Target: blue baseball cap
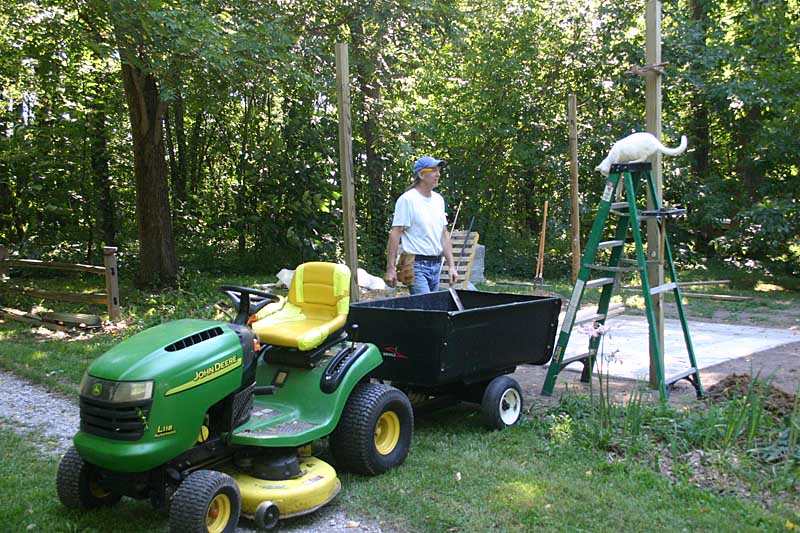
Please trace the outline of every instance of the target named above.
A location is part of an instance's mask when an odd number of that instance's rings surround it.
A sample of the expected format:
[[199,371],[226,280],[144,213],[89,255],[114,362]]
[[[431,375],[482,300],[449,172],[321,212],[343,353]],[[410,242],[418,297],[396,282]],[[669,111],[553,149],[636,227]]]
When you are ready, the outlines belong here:
[[414,174],[416,175],[421,170],[426,168],[445,167],[447,163],[445,160],[439,160],[434,158],[430,156],[423,156],[416,161],[414,165]]

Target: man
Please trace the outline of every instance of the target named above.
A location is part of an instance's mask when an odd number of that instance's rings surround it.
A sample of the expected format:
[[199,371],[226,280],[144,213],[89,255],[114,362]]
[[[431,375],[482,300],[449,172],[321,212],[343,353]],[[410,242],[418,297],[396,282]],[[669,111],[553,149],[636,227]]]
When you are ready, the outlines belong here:
[[449,264],[450,284],[455,284],[457,277],[447,225],[443,196],[432,190],[438,186],[442,168],[446,167],[446,162],[429,156],[423,156],[416,161],[414,167],[415,182],[396,202],[392,225],[388,239],[386,281],[388,285],[394,287],[397,280],[396,262],[398,250],[402,241],[402,250],[406,253],[414,254],[414,284],[408,288],[412,295],[438,291],[442,253]]

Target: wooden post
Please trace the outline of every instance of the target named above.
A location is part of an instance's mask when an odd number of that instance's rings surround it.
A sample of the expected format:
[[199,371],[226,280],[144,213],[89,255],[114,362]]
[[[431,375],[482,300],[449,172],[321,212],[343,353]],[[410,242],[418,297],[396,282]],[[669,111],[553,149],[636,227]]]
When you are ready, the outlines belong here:
[[357,245],[356,222],[352,154],[352,133],[350,109],[349,68],[348,47],[346,43],[336,43],[335,48],[337,100],[338,104],[338,124],[340,168],[343,206],[344,240],[345,261],[351,272],[350,300],[354,302],[359,301]]
[[105,274],[105,286],[108,312],[111,321],[116,321],[120,319],[120,308],[118,279],[117,256],[116,257],[117,247],[103,247]]
[[[651,68],[645,73],[646,91],[646,130],[661,140],[662,88],[661,69]],[[647,0],[646,9],[646,65],[661,65],[661,0]],[[650,218],[647,222],[647,243],[648,275],[651,287],[664,284],[663,258],[660,252],[660,239],[658,221]],[[663,369],[664,339],[664,319],[662,294],[655,294],[652,299],[659,345],[661,349],[662,365]],[[661,154],[657,153],[651,160],[653,177],[659,205],[662,197],[662,181]],[[655,369],[656,365],[654,360],[657,355],[650,342],[650,361],[649,384],[654,388],[658,386]],[[647,201],[647,209],[655,209],[655,201],[648,192]]]
[[572,280],[574,285],[580,269],[581,254],[580,243],[579,200],[578,166],[577,145],[577,103],[575,94],[569,94],[568,99],[568,112],[570,175],[571,214],[572,246]]

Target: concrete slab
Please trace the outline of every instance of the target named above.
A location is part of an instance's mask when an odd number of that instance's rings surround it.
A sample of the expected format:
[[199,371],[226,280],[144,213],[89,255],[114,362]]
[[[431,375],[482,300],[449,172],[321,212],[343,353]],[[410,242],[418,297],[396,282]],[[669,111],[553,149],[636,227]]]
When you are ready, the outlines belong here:
[[[748,326],[699,322],[689,320],[689,330],[697,362],[700,369],[800,340],[800,331]],[[648,325],[645,316],[619,316],[609,319],[607,324],[610,328],[601,345],[602,351],[606,356],[608,372],[611,376],[643,380],[648,380],[649,368]],[[690,367],[680,321],[667,319],[665,323],[665,377],[674,375]],[[587,353],[589,337],[580,327],[574,328],[564,358]],[[574,363],[566,369],[580,371],[583,366],[579,363]]]

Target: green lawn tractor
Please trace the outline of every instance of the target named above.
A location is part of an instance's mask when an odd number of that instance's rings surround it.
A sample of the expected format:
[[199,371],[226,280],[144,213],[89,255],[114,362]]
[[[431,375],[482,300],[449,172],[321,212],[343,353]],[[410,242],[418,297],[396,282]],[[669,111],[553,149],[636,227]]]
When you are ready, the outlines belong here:
[[216,533],[234,531],[240,515],[253,519],[259,528],[270,529],[281,519],[309,513],[328,503],[342,487],[332,466],[312,455],[311,442],[326,436],[337,468],[374,476],[402,463],[407,456],[413,429],[413,413],[407,396],[388,385],[370,382],[368,374],[382,363],[381,353],[372,345],[350,341],[344,329],[349,307],[349,271],[343,265],[315,262],[298,266],[287,298],[250,288],[227,286],[221,288],[232,300],[237,314],[232,323],[190,319],[158,325],[123,341],[93,362],[80,384],[80,428],[57,470],[57,492],[62,503],[69,508],[89,509],[116,504],[123,496],[149,500],[155,508],[169,515],[169,530]]

